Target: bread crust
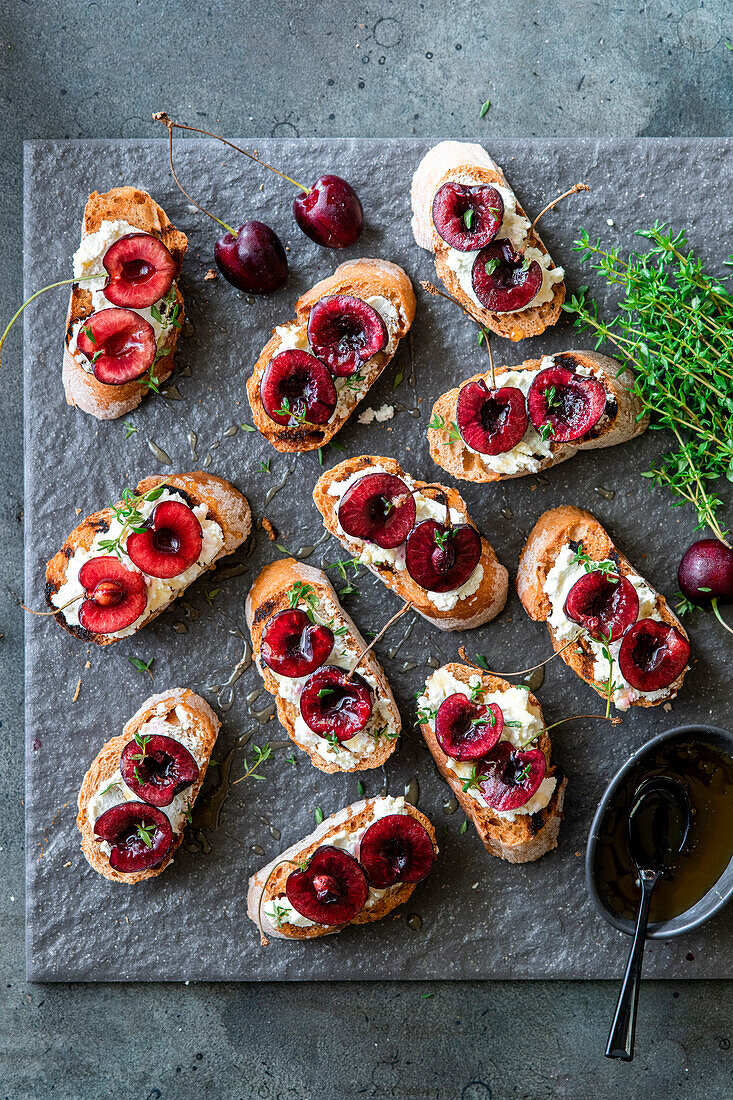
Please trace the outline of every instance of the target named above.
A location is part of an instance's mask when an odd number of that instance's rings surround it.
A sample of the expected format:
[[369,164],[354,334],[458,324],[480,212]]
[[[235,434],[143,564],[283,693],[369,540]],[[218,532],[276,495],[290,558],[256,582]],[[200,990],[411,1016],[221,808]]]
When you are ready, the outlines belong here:
[[[563,809],[567,778],[550,764],[551,742],[546,731],[539,735],[537,745],[544,752],[548,765],[546,775],[556,777],[558,781],[548,806],[534,814],[518,814],[513,821],[509,821],[488,808],[482,807],[463,788],[463,781],[448,766],[448,759],[429,724],[421,722],[420,730],[441,775],[447,782],[462,808],[475,827],[481,841],[488,852],[511,863],[523,863],[537,860],[548,851],[556,847],[560,824],[563,818]],[[513,686],[508,681],[479,669],[456,663],[449,663],[442,668],[466,685],[472,676],[480,675],[484,690],[488,692],[501,692]],[[532,693],[528,691],[528,700],[540,710],[540,719],[544,723],[540,703]]]
[[[394,350],[388,355],[385,350],[372,357],[363,373],[368,383],[363,397],[395,355],[400,341],[410,329],[416,311],[416,301],[410,280],[402,268],[386,259],[362,258],[340,264],[331,276],[319,282],[296,301],[294,322],[302,333],[306,332],[310,310],[322,297],[344,294],[364,299],[379,295],[389,300],[395,308],[399,319]],[[305,452],[324,446],[333,438],[353,412],[359,401],[340,413],[335,413],[327,424],[313,428],[302,426],[289,427],[277,424],[266,414],[260,396],[260,386],[265,368],[280,349],[280,338],[275,330],[261,353],[247,382],[247,393],[256,429],[280,452]]]
[[[551,613],[551,601],[542,587],[559,553],[570,541],[582,542],[584,550],[595,562],[610,558],[617,564],[619,575],[640,574],[613,542],[604,528],[592,514],[574,506],[564,505],[545,512],[536,523],[521,553],[516,580],[517,591],[527,613],[536,621],[546,621]],[[593,655],[583,646],[584,631],[576,645],[567,646],[560,655],[562,660],[602,698],[606,697],[606,687],[593,679]],[[677,628],[689,642],[688,636],[680,621],[670,608],[665,598],[646,581],[656,598],[656,609],[661,620]],[[686,668],[658,699],[651,700],[643,696],[631,702],[631,706],[651,707],[674,699],[683,684]],[[548,630],[554,651],[559,652],[563,645],[548,624]]]
[[[473,318],[499,335],[514,341],[540,334],[558,321],[565,296],[565,284],[562,280],[553,285],[553,295],[550,301],[512,313],[493,313],[477,305],[464,292],[456,275],[445,262],[449,247],[436,231],[432,217],[432,206],[435,195],[442,185],[468,175],[484,184],[497,183],[513,191],[501,169],[482,147],[475,144],[447,141],[438,144],[426,154],[413,176],[411,191],[413,215],[412,224],[413,234],[418,245],[434,253],[436,272],[448,291],[459,300]],[[525,247],[533,247],[548,255],[548,251],[536,229],[530,228]],[[517,212],[527,218],[525,211],[517,199]]]
[[[203,471],[195,471],[190,473],[170,475],[154,475],[144,479],[136,486],[137,495],[145,494],[162,483],[183,491],[194,506],[205,503],[210,517],[221,527],[225,539],[222,548],[205,571],[214,568],[219,559],[230,554],[247,539],[251,528],[251,512],[247,499],[226,480]],[[66,581],[69,560],[78,548],[90,549],[96,535],[108,529],[115,512],[110,508],[105,508],[85,518],[70,534],[61,549],[47,564],[45,596],[49,607],[53,608],[52,597]],[[81,627],[68,623],[59,610],[53,618],[73,636],[102,646],[121,640],[113,635],[93,634]],[[141,625],[140,629],[147,625],[170,605],[171,601],[156,609]]]
[[[292,863],[300,863],[310,858],[315,850],[336,833],[343,831],[345,825],[348,831],[355,832],[369,821],[372,807],[378,799],[368,798],[346,807],[322,822],[314,832],[291,846],[250,877],[247,896],[247,914],[260,931],[261,944],[266,945],[269,938],[307,940],[341,932],[347,924],[335,926],[316,925],[304,928],[285,923],[279,927],[269,920],[259,904],[262,898],[262,908],[271,898],[283,896],[287,877],[293,869]],[[395,890],[377,901],[375,905],[358,913],[349,924],[364,924],[380,920],[409,899],[418,884],[400,883]],[[429,819],[407,801],[404,810],[423,825],[432,840],[434,851],[438,851],[435,830]],[[270,874],[279,863],[283,863],[270,878]],[[262,924],[258,919],[260,912]]]
[[196,782],[189,788],[191,803],[195,802],[204,781],[209,761],[221,724],[219,719],[207,702],[188,688],[175,688],[149,697],[125,725],[121,736],[113,738],[104,745],[85,774],[78,797],[77,826],[81,833],[81,846],[85,857],[93,869],[112,881],[133,885],[161,874],[172,860],[183,839],[183,833],[174,833],[171,849],[162,864],[146,871],[124,874],[113,869],[106,854],[101,851],[92,826],[87,817],[87,807],[96,790],[119,769],[120,756],[123,749],[145,722],[157,715],[164,721],[171,721],[171,736],[175,737],[175,731],[178,721],[173,713],[176,707],[182,707],[189,714],[204,757]]
[[245,605],[246,620],[251,634],[253,656],[267,691],[275,697],[278,719],[291,740],[308,755],[316,768],[327,773],[363,771],[379,767],[395,752],[401,727],[401,719],[388,679],[372,650],[367,654],[362,665],[374,678],[378,686],[380,699],[385,703],[396,730],[396,737],[376,739],[370,752],[364,754],[353,768],[340,767],[336,762],[320,756],[314,747],[300,742],[295,732],[295,721],[298,710],[296,704],[281,697],[275,676],[261,658],[261,638],[267,621],[276,613],[288,607],[288,591],[298,581],[312,586],[320,600],[325,596],[337,607],[339,624],[347,627],[349,640],[354,642],[359,651],[366,649],[367,644],[353,621],[340,604],[336,592],[324,572],[290,558],[283,558],[265,566],[256,579],[248,594]]
[[[62,369],[62,377],[67,403],[101,420],[116,419],[137,407],[150,388],[138,379],[119,385],[108,385],[100,382],[80,365],[67,348],[74,323],[92,314],[92,293],[81,284],[73,284],[67,316]],[[187,236],[172,224],[164,211],[146,191],[130,186],[122,186],[101,194],[95,191],[89,196],[83,216],[82,237],[96,232],[104,221],[122,220],[159,239],[166,245],[176,263],[178,278],[188,245]],[[159,344],[159,350],[169,349],[169,354],[160,357],[156,365],[156,376],[158,383],[166,382],[174,368],[174,356],[180,329],[173,324],[166,331]],[[180,311],[178,320],[182,323],[185,319],[184,299],[178,287],[176,297]]]
[[[427,433],[430,455],[436,463],[458,480],[484,483],[508,480],[537,473],[568,460],[580,451],[605,448],[629,441],[645,431],[649,423],[649,416],[642,417],[642,404],[633,392],[634,374],[615,359],[598,353],[573,349],[551,356],[555,361],[564,360],[558,365],[570,365],[569,358],[577,365],[593,369],[595,378],[603,384],[609,397],[615,399],[615,412],[611,415],[607,412],[599,423],[597,431],[593,429],[578,441],[563,443],[547,440],[552,452],[534,471],[526,469],[511,473],[503,473],[487,469],[480,457],[467,449],[461,438],[450,443],[447,432],[429,427]],[[491,371],[473,376],[439,397],[433,406],[432,417],[442,417],[446,425],[456,421],[457,403],[460,390],[470,382],[483,381],[491,388]],[[497,366],[494,373],[501,386],[501,376],[512,371],[538,371],[542,360],[531,359],[513,367]]]
[[[367,568],[378,577],[402,599],[411,602],[416,610],[430,623],[445,631],[471,629],[493,619],[505,606],[508,590],[508,572],[498,560],[492,547],[482,535],[480,564],[483,568],[483,576],[480,586],[474,594],[462,600],[451,610],[439,609],[427,599],[427,594],[409,575],[406,570],[394,572],[385,564],[366,564]],[[396,460],[385,457],[365,455],[345,460],[322,475],[314,487],[313,498],[327,529],[353,554],[354,548],[339,532],[337,512],[338,500],[328,492],[330,484],[347,479],[354,472],[378,466],[399,477],[405,477],[405,472]],[[458,492],[453,487],[441,486],[448,497],[450,507],[468,514],[468,509]],[[431,483],[415,480],[415,486],[419,489]]]

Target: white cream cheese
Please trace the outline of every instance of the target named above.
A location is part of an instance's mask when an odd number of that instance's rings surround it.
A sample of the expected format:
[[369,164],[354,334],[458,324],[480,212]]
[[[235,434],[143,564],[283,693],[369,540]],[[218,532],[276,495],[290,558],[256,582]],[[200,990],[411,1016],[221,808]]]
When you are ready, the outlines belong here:
[[[485,705],[496,703],[501,708],[504,719],[504,724],[500,740],[506,740],[516,747],[528,742],[533,734],[538,735],[543,727],[540,711],[529,700],[527,691],[516,686],[499,692],[482,692],[478,700]],[[427,723],[434,731],[437,710],[445,699],[458,692],[471,700],[471,689],[481,684],[481,676],[477,673],[471,676],[467,685],[455,677],[445,668],[440,668],[427,679],[424,692],[417,700],[418,709],[430,712],[433,716],[427,719]],[[489,807],[479,788],[474,785],[466,792],[481,806],[489,809],[503,820],[514,821],[517,815],[536,813],[547,806],[557,785],[555,777],[545,777],[536,792],[528,802],[515,810],[499,811]],[[472,762],[459,761],[446,757],[446,766],[460,779],[469,779],[472,773]]]
[[[116,638],[123,638],[134,634],[154,612],[169,603],[200,575],[205,571],[222,549],[224,542],[223,530],[215,521],[207,518],[208,507],[203,503],[194,507],[193,511],[202,527],[202,548],[198,561],[179,575],[169,579],[164,579],[148,576],[133,563],[125,552],[129,530],[123,536],[119,559],[128,570],[142,573],[146,584],[148,602],[142,615],[131,625],[110,635]],[[84,591],[78,580],[80,569],[92,557],[105,556],[110,553],[99,545],[103,541],[114,540],[122,533],[123,525],[115,515],[108,530],[97,533],[89,549],[77,548],[68,563],[65,582],[51,598],[53,606],[60,608],[71,600],[76,600],[61,612],[69,625],[79,626],[79,611]],[[157,504],[167,500],[181,501],[181,497],[173,490],[166,489],[156,500],[143,500],[139,505],[140,520],[144,521],[150,516]]]
[[395,411],[394,406],[386,403],[377,409],[367,408],[358,416],[358,424],[368,425],[374,422],[383,423],[393,418]]

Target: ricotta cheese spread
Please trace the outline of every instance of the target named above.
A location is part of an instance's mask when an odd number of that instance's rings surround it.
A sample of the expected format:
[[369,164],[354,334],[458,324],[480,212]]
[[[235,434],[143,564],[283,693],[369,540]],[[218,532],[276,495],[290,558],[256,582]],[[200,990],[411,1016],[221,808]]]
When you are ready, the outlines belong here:
[[[132,562],[125,551],[129,528],[122,537],[119,559],[128,570],[142,573],[146,584],[147,604],[143,614],[129,626],[108,636],[118,638],[127,637],[136,632],[155,611],[171,602],[190,584],[207,569],[220,552],[224,544],[223,530],[215,521],[207,518],[208,508],[203,502],[192,509],[202,528],[202,548],[198,561],[176,577],[165,579],[148,576]],[[123,523],[114,515],[108,530],[97,533],[89,549],[77,548],[68,563],[65,582],[51,598],[53,606],[60,608],[71,600],[75,601],[60,611],[69,625],[79,626],[79,610],[85,593],[78,579],[81,568],[91,558],[110,554],[99,543],[117,539],[123,531]],[[181,501],[181,496],[173,489],[166,488],[162,494],[154,500],[142,500],[137,507],[141,522],[148,519],[158,504],[168,500]]]
[[[511,687],[501,692],[483,692],[478,699],[484,706],[495,702],[502,710],[504,723],[500,740],[505,740],[518,747],[527,742],[533,734],[538,735],[543,727],[539,709],[529,701],[527,691],[518,687]],[[430,715],[425,722],[434,730],[437,711],[444,700],[454,694],[459,693],[471,700],[471,689],[482,683],[482,677],[477,673],[471,676],[467,685],[456,678],[446,668],[440,668],[427,679],[424,692],[417,700],[417,707]],[[480,805],[506,821],[514,821],[517,815],[534,814],[548,805],[557,785],[557,778],[546,776],[535,793],[529,801],[515,810],[499,811],[490,807],[477,786],[471,786],[466,793]],[[469,779],[472,773],[473,763],[446,757],[446,765],[459,779]]]

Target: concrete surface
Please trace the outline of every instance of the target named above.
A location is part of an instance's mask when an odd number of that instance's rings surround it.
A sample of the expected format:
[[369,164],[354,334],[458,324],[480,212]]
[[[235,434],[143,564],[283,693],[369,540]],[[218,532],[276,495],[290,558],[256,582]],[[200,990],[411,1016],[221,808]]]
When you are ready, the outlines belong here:
[[[656,0],[646,3],[492,1],[391,3],[370,7],[335,3],[193,3],[189,0],[9,3],[0,4],[0,318],[8,318],[18,303],[21,272],[21,140],[34,137],[144,136],[153,132],[149,113],[156,108],[235,134],[451,136],[490,141],[494,134],[730,135],[733,18],[727,0]],[[632,1065],[605,1063],[601,1055],[616,987],[603,983],[251,986],[27,986],[23,981],[22,620],[13,600],[20,590],[22,485],[19,333],[4,348],[2,524],[0,545],[3,680],[0,751],[0,884],[2,1032],[0,1095],[15,1100],[40,1097],[174,1100],[198,1097],[335,1100],[349,1096],[497,1100],[506,1097],[720,1098],[730,1095],[733,988],[726,983],[652,983],[643,987],[638,1056]],[[58,363],[38,362],[38,369],[57,373]],[[477,116],[485,99],[493,105],[483,120]]]

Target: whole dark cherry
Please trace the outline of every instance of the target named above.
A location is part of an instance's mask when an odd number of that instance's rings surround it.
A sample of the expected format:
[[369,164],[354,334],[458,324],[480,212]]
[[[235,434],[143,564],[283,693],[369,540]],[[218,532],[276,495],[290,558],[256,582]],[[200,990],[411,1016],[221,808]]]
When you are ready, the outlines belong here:
[[286,284],[288,267],[285,250],[278,236],[269,226],[259,221],[250,221],[241,225],[235,230],[228,227],[216,242],[214,250],[215,261],[224,278],[237,288],[249,294],[268,295],[277,291]]

